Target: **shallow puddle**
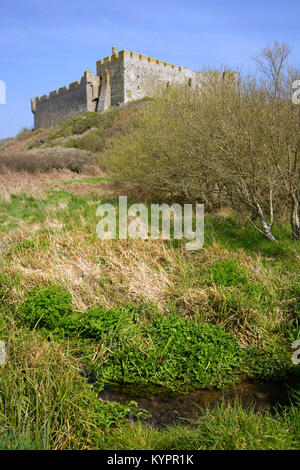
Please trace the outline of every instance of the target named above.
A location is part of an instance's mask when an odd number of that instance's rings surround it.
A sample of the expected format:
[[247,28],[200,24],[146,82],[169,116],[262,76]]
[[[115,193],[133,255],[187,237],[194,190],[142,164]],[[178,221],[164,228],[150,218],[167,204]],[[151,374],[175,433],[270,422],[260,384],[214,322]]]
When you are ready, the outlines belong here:
[[176,394],[168,392],[164,389],[158,387],[140,388],[133,385],[105,385],[104,389],[99,393],[99,398],[105,400],[116,401],[124,404],[132,400],[138,403],[139,407],[151,412],[151,416],[147,421],[155,426],[160,427],[177,424],[192,424],[195,419],[203,414],[204,407],[208,405],[214,407],[222,402],[231,403],[238,398],[243,406],[247,407],[254,403],[255,411],[265,411],[268,409],[272,411],[276,405],[288,405],[290,402],[287,386],[281,383],[266,383],[244,382],[232,388],[220,391],[216,390],[197,390],[184,394]]

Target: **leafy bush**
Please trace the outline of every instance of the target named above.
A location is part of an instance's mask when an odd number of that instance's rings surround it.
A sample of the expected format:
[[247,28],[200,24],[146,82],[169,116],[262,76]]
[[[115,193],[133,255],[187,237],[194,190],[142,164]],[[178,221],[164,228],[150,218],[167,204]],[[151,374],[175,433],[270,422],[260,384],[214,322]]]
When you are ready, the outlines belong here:
[[104,363],[96,363],[93,367],[93,372],[100,381],[135,383],[143,384],[148,382],[173,388],[189,389],[199,385],[204,386],[222,387],[237,380],[237,376],[243,367],[244,352],[238,345],[235,339],[226,334],[221,328],[211,324],[201,324],[197,322],[192,322],[176,315],[162,317],[145,325],[133,325],[121,330],[112,345],[110,354],[106,358]]
[[52,286],[40,289],[41,288],[34,289],[30,295],[20,307],[18,317],[19,321],[23,323],[30,328],[37,326],[40,328],[45,328],[51,331],[58,327],[62,319],[72,311],[71,302],[71,294],[57,285]]
[[[70,294],[57,286],[50,286],[33,292],[19,309],[19,321],[30,327],[41,329],[54,339],[62,339],[66,337],[88,339],[88,350],[84,352],[85,357],[93,357],[96,344],[100,341],[105,353],[89,365],[91,372],[99,383],[114,382],[134,383],[141,385],[149,383],[174,389],[189,390],[200,386],[221,388],[238,382],[240,374],[269,379],[281,379],[289,368],[290,362],[282,351],[275,347],[262,350],[255,348],[242,349],[234,338],[227,333],[218,325],[189,320],[175,314],[160,316],[146,311],[140,306],[127,305],[127,307],[106,309],[100,305],[94,307],[81,314],[72,311]],[[244,291],[238,292],[237,287],[221,287],[225,289],[232,289],[236,295],[227,300],[223,316],[233,316],[231,310],[239,310],[238,302],[245,295]],[[242,319],[238,316],[236,320],[242,327]],[[232,277],[221,277],[225,283]],[[254,312],[252,322],[255,327],[256,318]]]
[[63,319],[61,325],[64,335],[69,336],[78,335],[84,338],[90,338],[98,340],[103,339],[105,335],[113,332],[118,328],[132,320],[132,309],[112,309],[106,310],[100,305],[99,305],[89,309],[85,313],[81,314],[74,313]]
[[55,285],[45,288],[38,288],[34,289],[24,303],[19,306],[19,311],[18,320],[30,328],[34,328],[43,329],[47,334],[52,331],[57,338],[77,336],[97,340],[103,340],[105,336],[116,331],[131,323],[139,309],[130,305],[125,308],[119,308],[106,310],[101,304],[88,309],[83,313],[77,313],[72,311],[71,300],[71,294],[59,286]]
[[69,148],[76,148],[88,151],[94,153],[100,152],[104,146],[104,140],[102,136],[102,132],[101,128],[96,130],[88,133],[84,135],[80,138],[75,138],[68,140],[65,146]]
[[287,372],[293,368],[290,356],[286,351],[278,350],[278,348],[267,346],[264,350],[260,350],[255,348],[249,348],[246,352],[248,358],[247,362],[248,374],[258,379],[264,379],[277,381],[281,380],[286,376]]

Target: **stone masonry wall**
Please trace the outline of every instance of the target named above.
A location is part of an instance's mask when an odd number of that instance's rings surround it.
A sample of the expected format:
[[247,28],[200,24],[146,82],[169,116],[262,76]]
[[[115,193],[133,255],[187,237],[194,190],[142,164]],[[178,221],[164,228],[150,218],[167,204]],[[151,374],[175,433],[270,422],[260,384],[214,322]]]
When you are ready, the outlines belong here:
[[[142,98],[146,96],[152,96],[159,88],[176,83],[186,83],[193,86],[197,83],[201,84],[202,74],[191,70],[187,68],[169,64],[165,62],[136,53],[123,50],[117,53],[116,48],[113,48],[113,55],[97,62],[97,74],[100,78],[101,88],[100,95],[103,99],[99,101],[98,111],[106,110],[105,101],[111,105],[116,105],[120,103]],[[109,93],[111,99],[109,103],[109,96]]]
[[113,48],[113,54],[101,60],[97,61],[97,74],[100,78],[100,95],[98,108],[98,112],[101,112],[110,106],[114,106],[124,102],[125,101],[124,78],[124,56],[122,51],[118,54],[115,48]]
[[[86,111],[102,112],[113,106],[152,95],[159,89],[177,83],[186,84],[190,86],[202,86],[205,82],[205,74],[193,71],[187,68],[174,65],[134,52],[123,50],[118,53],[114,46],[111,55],[97,62],[97,75],[93,76],[92,72],[85,72],[80,82],[71,83],[68,88],[64,87],[47,95],[32,99],[32,110],[34,114],[35,127],[50,127],[70,116],[76,115]],[[223,79],[232,78],[233,73],[223,72]],[[216,72],[221,79],[221,74]]]
[[41,97],[33,98],[31,101],[32,112],[34,113],[34,128],[45,127],[50,127],[68,117],[76,115],[86,111],[96,111],[97,109],[99,90],[99,77],[94,77],[91,72],[85,72],[85,73],[80,82],[74,82],[69,85],[69,87],[63,87],[50,93]]
[[132,52],[124,54],[124,59],[125,75],[124,79],[125,97],[125,102],[135,99],[140,99],[146,96],[151,96],[160,88],[179,83],[185,83],[194,86],[200,83],[200,74],[185,67],[181,67],[167,63],[157,59],[151,58]]

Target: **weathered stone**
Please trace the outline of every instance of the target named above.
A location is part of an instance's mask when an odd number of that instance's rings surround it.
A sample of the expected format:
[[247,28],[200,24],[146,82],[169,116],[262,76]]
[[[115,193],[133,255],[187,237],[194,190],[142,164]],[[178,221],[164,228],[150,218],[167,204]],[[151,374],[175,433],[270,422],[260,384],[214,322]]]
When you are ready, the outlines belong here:
[[66,118],[66,117],[76,115],[86,111],[97,111],[100,79],[96,77],[90,72],[85,72],[80,82],[74,82],[69,85],[69,87],[63,87],[59,89],[41,97],[33,98],[31,101],[31,108],[34,115],[34,128],[44,127],[50,127]]
[[69,85],[44,96],[31,99],[31,108],[34,115],[34,127],[50,127],[70,116],[77,115],[86,111],[102,112],[112,106],[153,95],[158,89],[174,83],[180,83],[192,86],[200,86],[203,82],[203,74],[191,70],[185,67],[181,67],[169,64],[165,62],[136,53],[123,50],[118,53],[117,49],[113,46],[112,55],[97,61],[97,75],[95,76],[90,72],[85,72],[80,82],[74,82]]

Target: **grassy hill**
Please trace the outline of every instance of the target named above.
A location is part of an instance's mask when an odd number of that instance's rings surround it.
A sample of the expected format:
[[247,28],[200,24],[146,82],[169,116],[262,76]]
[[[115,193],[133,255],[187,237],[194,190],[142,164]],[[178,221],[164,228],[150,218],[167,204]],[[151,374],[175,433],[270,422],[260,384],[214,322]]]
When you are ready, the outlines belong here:
[[[204,248],[195,252],[187,252],[182,241],[142,240],[99,240],[96,235],[96,209],[101,202],[109,202],[117,207],[119,195],[127,194],[131,202],[142,202],[144,195],[129,184],[116,181],[113,169],[99,165],[103,155],[139,124],[138,116],[149,103],[148,99],[102,113],[86,113],[61,123],[53,128],[22,132],[0,151],[0,251],[0,338],[7,344],[7,364],[0,366],[0,449],[299,449],[300,432],[298,383],[299,367],[291,363],[291,343],[299,338],[300,290],[300,245],[291,242],[287,224],[279,224],[274,231],[280,241],[273,245],[228,206],[206,213]],[[246,381],[278,385],[288,381],[294,406],[280,406],[259,412],[236,401],[223,401],[217,406],[202,409],[199,417],[187,423],[160,430],[145,420],[147,413],[129,399],[127,404],[100,400],[96,394],[107,384],[126,384],[152,394],[155,387],[171,393],[186,393],[197,389],[226,390]],[[89,372],[90,381],[83,373],[83,363]],[[128,421],[128,415],[134,416],[138,421]]]

